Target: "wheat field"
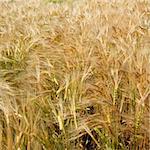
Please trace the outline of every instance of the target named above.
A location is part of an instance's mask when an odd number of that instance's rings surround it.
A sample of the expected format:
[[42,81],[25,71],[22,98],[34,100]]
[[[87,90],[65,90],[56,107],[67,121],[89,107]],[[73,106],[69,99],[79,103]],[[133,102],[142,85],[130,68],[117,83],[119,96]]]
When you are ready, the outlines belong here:
[[1,0],[0,3],[0,150],[150,150],[150,39],[150,2],[143,0],[78,0],[71,1],[58,0]]

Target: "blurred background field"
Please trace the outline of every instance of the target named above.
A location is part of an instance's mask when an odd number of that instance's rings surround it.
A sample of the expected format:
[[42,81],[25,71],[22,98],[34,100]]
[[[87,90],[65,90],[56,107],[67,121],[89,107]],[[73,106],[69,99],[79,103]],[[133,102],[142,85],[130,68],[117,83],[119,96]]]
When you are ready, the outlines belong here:
[[24,0],[16,0],[9,1],[1,0],[0,3],[0,150],[150,150],[150,53],[150,2],[142,0],[120,0],[115,1],[101,0]]

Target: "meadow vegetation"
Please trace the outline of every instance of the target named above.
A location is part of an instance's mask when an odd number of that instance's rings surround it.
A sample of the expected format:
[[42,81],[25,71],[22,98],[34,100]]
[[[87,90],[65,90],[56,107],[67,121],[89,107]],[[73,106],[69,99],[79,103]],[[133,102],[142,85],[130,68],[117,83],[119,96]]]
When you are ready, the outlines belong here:
[[100,0],[81,0],[54,2],[38,0],[21,0],[7,1],[1,0],[0,3],[0,150],[150,150],[150,84],[150,5],[149,1],[133,0],[118,0],[114,1]]

